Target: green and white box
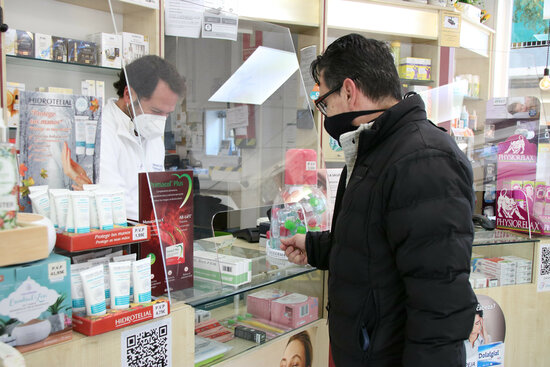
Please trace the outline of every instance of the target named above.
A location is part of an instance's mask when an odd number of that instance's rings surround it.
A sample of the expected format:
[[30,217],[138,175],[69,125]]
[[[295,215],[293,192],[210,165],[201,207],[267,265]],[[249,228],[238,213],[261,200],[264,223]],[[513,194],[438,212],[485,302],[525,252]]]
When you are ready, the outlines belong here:
[[210,281],[222,282],[222,284],[236,287],[245,284],[250,283],[252,278],[251,273],[252,263],[250,259],[199,250],[194,250],[194,275],[195,277]]

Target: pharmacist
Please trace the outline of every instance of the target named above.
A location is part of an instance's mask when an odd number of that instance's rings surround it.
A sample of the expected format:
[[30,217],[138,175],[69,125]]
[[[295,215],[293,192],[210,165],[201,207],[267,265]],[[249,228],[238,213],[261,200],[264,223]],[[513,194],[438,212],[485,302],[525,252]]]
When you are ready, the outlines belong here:
[[126,189],[126,198],[127,218],[138,220],[138,172],[164,171],[165,148],[163,138],[165,124],[167,116],[174,111],[178,100],[185,94],[185,81],[171,64],[157,56],[149,55],[136,60],[126,66],[127,81],[123,70],[119,75],[120,79],[113,84],[116,89],[118,97],[109,100],[104,107],[102,119],[99,184],[111,187]]

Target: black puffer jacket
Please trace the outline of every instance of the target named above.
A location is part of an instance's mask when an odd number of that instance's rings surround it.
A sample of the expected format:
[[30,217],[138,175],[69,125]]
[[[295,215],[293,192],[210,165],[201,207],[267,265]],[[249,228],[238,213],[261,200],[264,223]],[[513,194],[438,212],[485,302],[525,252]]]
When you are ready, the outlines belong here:
[[346,168],[342,173],[336,200],[332,232],[309,232],[305,240],[309,264],[321,269],[329,269],[329,325],[332,353],[337,366],[397,367],[402,366],[443,367],[465,366],[464,342],[472,330],[476,301],[469,279],[473,227],[471,219],[474,202],[471,165],[450,136],[428,121],[422,100],[417,94],[403,100],[380,116],[369,130],[364,130],[360,136],[357,160],[349,182],[345,186]]

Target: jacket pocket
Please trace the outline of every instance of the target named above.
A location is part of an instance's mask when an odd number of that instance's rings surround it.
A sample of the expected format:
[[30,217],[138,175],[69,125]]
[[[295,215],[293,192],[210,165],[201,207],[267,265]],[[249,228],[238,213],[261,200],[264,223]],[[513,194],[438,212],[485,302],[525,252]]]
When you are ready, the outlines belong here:
[[379,317],[375,290],[371,289],[364,308],[364,313],[361,318],[359,339],[363,354],[362,358],[364,362],[368,361],[376,350],[376,342],[377,330],[379,322]]

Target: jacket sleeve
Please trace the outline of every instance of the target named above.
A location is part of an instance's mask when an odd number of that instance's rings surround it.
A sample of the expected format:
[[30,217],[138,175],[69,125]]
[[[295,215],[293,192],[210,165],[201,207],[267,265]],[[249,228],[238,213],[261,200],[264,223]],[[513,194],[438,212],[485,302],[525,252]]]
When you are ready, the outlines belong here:
[[331,233],[328,231],[321,232],[308,232],[306,235],[306,251],[308,259],[308,263],[313,266],[321,270],[328,270],[329,266],[329,257],[331,245]]
[[399,161],[389,170],[384,193],[386,200],[385,224],[389,241],[394,254],[397,267],[406,289],[406,339],[403,357],[403,366],[445,367],[459,367],[465,364],[464,340],[468,337],[472,329],[475,311],[476,299],[469,282],[471,251],[473,232],[472,216],[474,197],[472,186],[472,171],[469,162],[458,153],[452,153],[429,149],[408,156]]

